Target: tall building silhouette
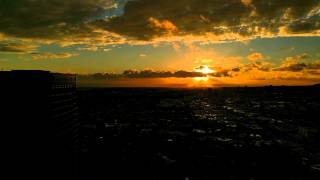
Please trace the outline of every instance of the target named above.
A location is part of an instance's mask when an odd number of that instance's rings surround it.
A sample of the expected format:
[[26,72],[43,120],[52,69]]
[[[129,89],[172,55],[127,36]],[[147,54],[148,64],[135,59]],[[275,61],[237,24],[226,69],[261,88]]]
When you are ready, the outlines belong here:
[[77,155],[78,129],[80,125],[78,118],[78,110],[75,93],[76,87],[76,76],[55,73],[51,73],[47,71],[22,71],[4,71],[0,72],[0,81],[1,117],[2,129],[4,141],[3,147],[5,150],[5,167],[10,179],[15,179],[19,178],[28,179],[69,179],[67,180],[77,179],[76,167],[77,163]]

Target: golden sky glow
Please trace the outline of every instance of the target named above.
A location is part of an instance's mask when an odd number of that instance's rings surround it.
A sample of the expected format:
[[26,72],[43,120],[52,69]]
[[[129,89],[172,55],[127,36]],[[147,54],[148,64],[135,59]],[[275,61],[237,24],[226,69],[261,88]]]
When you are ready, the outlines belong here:
[[226,1],[218,0],[178,0],[174,1],[154,0],[38,0],[16,0],[14,1],[1,1],[0,12],[0,70],[25,69],[37,69],[58,72],[84,74],[92,74],[87,76],[81,76],[85,81],[92,80],[100,80],[95,77],[103,78],[108,83],[118,87],[122,83],[130,86],[151,84],[165,86],[199,86],[256,85],[283,84],[298,85],[320,83],[320,0],[230,0]]

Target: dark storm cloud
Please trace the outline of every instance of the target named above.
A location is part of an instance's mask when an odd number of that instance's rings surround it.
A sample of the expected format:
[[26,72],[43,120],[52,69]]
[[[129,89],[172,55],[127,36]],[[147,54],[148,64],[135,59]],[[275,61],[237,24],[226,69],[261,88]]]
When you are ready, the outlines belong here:
[[280,17],[285,13],[287,12],[290,17],[294,18],[298,18],[302,17],[307,14],[314,8],[319,5],[319,0],[252,0],[252,4],[256,10],[258,16],[262,18],[267,20],[272,19],[276,19]]
[[288,31],[292,33],[309,33],[320,29],[320,14],[318,14],[303,20],[297,21],[296,21],[288,26]]
[[106,13],[111,9],[115,7],[116,0],[0,0],[0,33],[10,37],[30,38],[56,40],[67,38],[71,39],[78,38],[93,38],[101,35],[96,31],[101,29],[135,39],[142,40],[151,40],[157,37],[166,37],[174,35],[182,36],[185,35],[203,35],[210,32],[216,35],[222,35],[228,33],[233,33],[250,38],[251,37],[262,35],[267,32],[277,35],[280,27],[286,27],[286,33],[290,34],[303,33],[315,33],[320,29],[319,20],[319,0],[228,0],[228,1],[216,0],[129,0],[126,4],[122,15],[109,18],[105,18]]
[[99,25],[104,27],[109,30],[116,32],[120,34],[139,39],[146,40],[161,36],[168,33],[167,28],[160,29],[151,25],[150,18],[163,22],[171,23],[173,25],[177,27],[177,31],[172,33],[181,35],[188,34],[200,34],[214,30],[218,33],[219,33],[220,29],[213,30],[214,26],[221,25],[232,26],[240,24],[240,18],[248,17],[250,10],[238,0],[231,0],[226,2],[222,2],[218,0],[204,0],[200,2],[195,0],[177,0],[173,1],[169,0],[137,0],[135,1],[129,1],[126,5],[124,11],[125,12],[122,16],[113,18],[108,21],[101,21]]
[[56,39],[79,34],[92,33],[86,23],[94,18],[98,17],[104,13],[106,9],[111,8],[114,2],[111,0],[0,0],[0,32],[1,32],[8,36],[27,38],[35,38]]
[[[217,35],[227,33],[237,33],[244,36],[260,35],[261,31],[266,31],[277,34],[280,27],[287,27],[289,33],[310,32],[320,29],[317,19],[320,13],[315,11],[319,6],[319,0],[234,0],[223,1],[219,0],[204,0],[200,1],[196,0],[134,0],[127,3],[124,10],[124,14],[119,17],[115,17],[106,21],[97,22],[97,25],[103,27],[108,30],[127,36],[143,40],[148,40],[157,37],[169,34],[181,35],[190,34],[199,35],[211,32]],[[171,32],[164,28],[160,29],[151,25],[150,18],[156,19],[159,23],[166,22],[175,26],[177,31]],[[309,17],[311,12],[314,12],[313,17]]]

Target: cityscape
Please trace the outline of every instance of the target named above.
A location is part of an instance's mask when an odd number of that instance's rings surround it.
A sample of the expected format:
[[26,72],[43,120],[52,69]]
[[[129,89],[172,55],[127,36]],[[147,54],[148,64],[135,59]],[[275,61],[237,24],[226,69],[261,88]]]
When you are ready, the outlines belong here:
[[0,106],[2,165],[1,179],[16,180],[21,179],[44,180],[249,180],[320,180],[320,123],[319,119],[320,99],[320,0],[310,0],[137,0],[0,0]]

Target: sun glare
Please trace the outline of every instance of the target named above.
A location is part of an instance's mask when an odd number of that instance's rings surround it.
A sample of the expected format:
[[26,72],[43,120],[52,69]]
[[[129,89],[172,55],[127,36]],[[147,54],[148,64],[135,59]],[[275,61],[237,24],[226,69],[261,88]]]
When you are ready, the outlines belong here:
[[194,77],[193,79],[197,82],[207,82],[209,79],[209,77]]
[[206,65],[203,65],[194,69],[196,70],[194,71],[199,72],[203,74],[208,74],[216,72],[215,71],[211,69]]

